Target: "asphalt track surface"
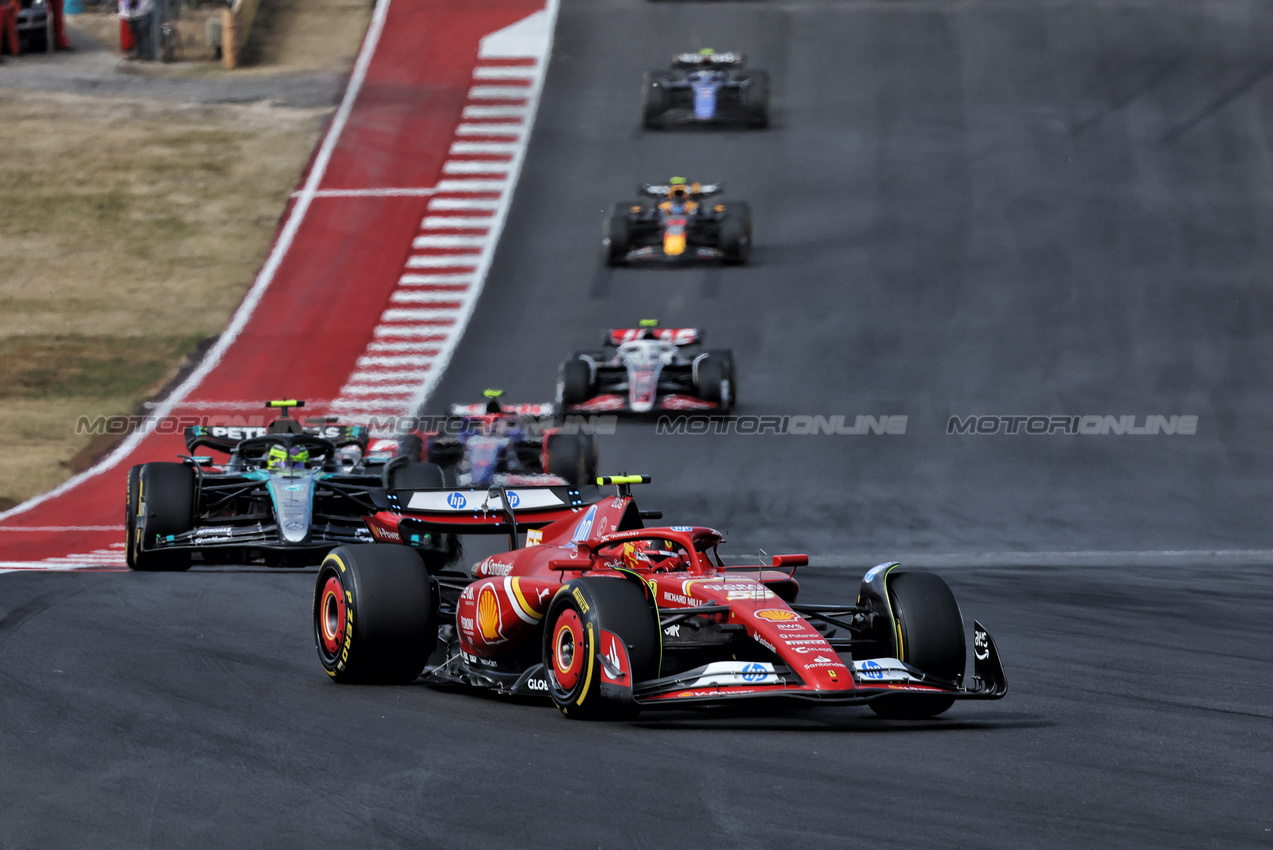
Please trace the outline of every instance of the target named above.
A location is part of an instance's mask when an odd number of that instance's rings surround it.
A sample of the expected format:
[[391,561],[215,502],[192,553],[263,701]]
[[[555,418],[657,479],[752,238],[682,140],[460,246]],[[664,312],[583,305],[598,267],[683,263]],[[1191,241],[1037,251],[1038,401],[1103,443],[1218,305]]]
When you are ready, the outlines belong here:
[[[494,383],[520,401],[547,397],[559,359],[594,342],[602,328],[646,317],[706,328],[713,343],[736,351],[743,414],[908,415],[906,436],[656,437],[650,424],[625,425],[601,446],[604,466],[654,474],[643,504],[727,530],[736,551],[807,549],[829,565],[805,570],[803,596],[812,602],[851,597],[866,566],[855,553],[937,553],[967,619],[980,618],[997,638],[1012,689],[1002,702],[959,705],[932,723],[886,722],[859,708],[679,714],[616,724],[570,723],[548,708],[425,688],[350,688],[331,685],[316,663],[308,624],[312,572],[198,571],[183,575],[25,574],[0,578],[0,846],[302,846],[339,841],[364,846],[605,846],[1267,847],[1273,841],[1269,568],[1207,550],[1268,550],[1270,296],[1262,276],[1270,266],[1270,20],[1257,3],[654,3],[566,1],[527,167],[483,299],[434,404],[469,398]],[[755,208],[757,249],[747,269],[605,270],[599,262],[600,217],[638,182],[677,174],[719,181]],[[762,133],[643,133],[636,125],[636,80],[674,51],[701,46],[744,50],[775,77],[775,126]],[[947,436],[949,415],[1198,415],[1197,436]],[[1086,565],[984,567],[973,554],[983,552],[1109,551]]]

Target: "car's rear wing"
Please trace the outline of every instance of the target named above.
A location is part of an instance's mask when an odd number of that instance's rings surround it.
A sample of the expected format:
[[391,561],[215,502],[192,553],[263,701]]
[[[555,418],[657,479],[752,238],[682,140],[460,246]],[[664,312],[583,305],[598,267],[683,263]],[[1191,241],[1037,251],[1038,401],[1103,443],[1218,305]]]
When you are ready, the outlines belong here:
[[564,518],[575,515],[579,510],[600,500],[603,494],[598,486],[588,485],[577,488],[569,485],[554,486],[522,486],[467,489],[393,490],[389,492],[389,503],[399,515],[399,530],[405,540],[408,534],[434,532],[465,534],[482,534],[515,533],[519,529],[538,529]]
[[[267,426],[192,426],[184,428],[184,440],[189,452],[193,454],[200,448],[209,449],[231,455],[242,440],[268,436]],[[303,427],[301,433],[330,441],[338,448],[348,445],[359,445],[365,452],[368,444],[368,429],[364,426],[326,423],[320,425]]]
[[683,53],[675,55],[672,60],[672,67],[676,69],[686,69],[706,67],[723,68],[729,67],[734,68],[742,67],[745,63],[745,54],[737,52],[729,52],[702,51],[693,53]]
[[639,328],[610,328],[606,332],[604,345],[618,346],[624,343],[642,339],[653,339],[673,343],[678,346],[685,346],[701,342],[703,338],[703,332],[696,328],[660,328],[643,327]]
[[[670,194],[672,184],[639,184],[636,192],[650,197],[665,198]],[[700,198],[717,194],[723,191],[723,184],[690,184],[687,188],[692,198]]]
[[[557,409],[553,403],[530,403],[514,404],[500,403],[500,410],[501,414],[531,417],[551,417],[555,415]],[[473,404],[454,404],[450,406],[450,416],[467,417],[488,415],[486,405],[481,403]]]

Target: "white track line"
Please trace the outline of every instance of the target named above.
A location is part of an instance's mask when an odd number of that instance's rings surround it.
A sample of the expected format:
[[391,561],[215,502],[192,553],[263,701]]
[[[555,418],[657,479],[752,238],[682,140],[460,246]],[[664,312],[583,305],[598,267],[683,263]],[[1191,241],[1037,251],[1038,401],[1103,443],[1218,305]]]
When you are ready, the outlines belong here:
[[78,486],[84,481],[114,467],[130,455],[151,432],[157,419],[168,416],[202,381],[220,362],[250,320],[287,254],[314,199],[362,87],[385,24],[391,0],[377,0],[369,26],[343,97],[315,158],[307,179],[295,202],[266,262],[225,330],[193,371],[155,410],[154,417],[135,431],[100,462],[49,491],[0,514],[0,521],[28,511]]
[[522,124],[503,123],[499,124],[462,124],[457,128],[456,135],[461,136],[523,136],[527,132]]
[[457,229],[476,228],[485,229],[491,224],[491,217],[440,216],[427,216],[422,222],[421,229]]
[[492,199],[451,198],[434,198],[429,203],[427,209],[432,212],[446,210],[489,210],[493,212],[498,209],[499,204],[498,200]]
[[[317,190],[313,195],[314,199],[325,198],[355,198],[378,197],[405,197],[428,196],[434,194],[436,190],[432,188],[381,188],[378,189],[324,190]],[[299,197],[301,192],[294,192],[291,197]]]

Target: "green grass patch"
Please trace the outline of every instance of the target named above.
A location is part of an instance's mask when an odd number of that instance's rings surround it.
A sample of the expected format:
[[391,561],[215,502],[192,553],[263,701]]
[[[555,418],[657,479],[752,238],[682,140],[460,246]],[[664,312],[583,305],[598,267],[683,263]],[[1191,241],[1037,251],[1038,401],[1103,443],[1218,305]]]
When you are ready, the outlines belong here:
[[156,391],[173,370],[199,344],[202,336],[173,336],[90,337],[78,336],[13,336],[0,339],[0,401],[127,398],[141,399]]

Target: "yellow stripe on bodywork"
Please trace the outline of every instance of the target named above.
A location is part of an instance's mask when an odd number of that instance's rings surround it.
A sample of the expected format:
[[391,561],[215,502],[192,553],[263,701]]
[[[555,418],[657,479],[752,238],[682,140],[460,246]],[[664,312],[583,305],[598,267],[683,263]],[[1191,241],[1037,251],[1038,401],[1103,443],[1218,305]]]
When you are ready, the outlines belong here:
[[512,577],[507,580],[515,601],[524,613],[535,621],[541,620],[544,616],[543,613],[536,611],[527,601],[520,589],[519,580],[517,577]]

